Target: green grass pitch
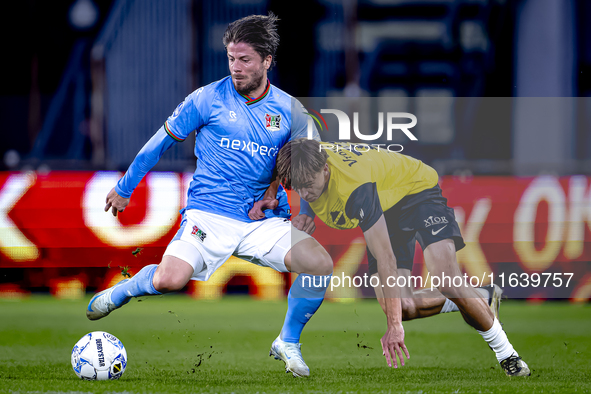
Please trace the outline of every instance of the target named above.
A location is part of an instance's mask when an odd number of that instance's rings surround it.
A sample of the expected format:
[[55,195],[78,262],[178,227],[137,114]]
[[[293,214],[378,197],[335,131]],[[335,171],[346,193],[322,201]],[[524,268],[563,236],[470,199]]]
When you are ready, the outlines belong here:
[[[405,323],[406,341],[411,357],[404,368],[388,369],[378,342],[385,330],[385,319],[375,299],[342,304],[326,302],[308,324],[302,337],[304,357],[311,370],[310,379],[297,379],[284,373],[283,363],[268,357],[269,346],[280,330],[286,308],[286,302],[264,302],[242,297],[229,297],[219,302],[194,301],[184,295],[137,299],[101,321],[89,322],[83,313],[88,300],[60,301],[47,296],[36,296],[20,301],[0,301],[0,392],[170,393],[223,392],[275,392],[344,393],[348,392],[459,393],[591,392],[591,306],[562,303],[529,304],[524,302],[505,302],[501,308],[501,318],[511,341],[533,370],[530,378],[509,378],[504,375],[492,353],[478,334],[464,323],[458,312]],[[122,340],[128,352],[129,362],[126,372],[119,381],[91,382],[79,380],[72,371],[70,357],[72,347],[85,333],[98,330],[110,332]]]

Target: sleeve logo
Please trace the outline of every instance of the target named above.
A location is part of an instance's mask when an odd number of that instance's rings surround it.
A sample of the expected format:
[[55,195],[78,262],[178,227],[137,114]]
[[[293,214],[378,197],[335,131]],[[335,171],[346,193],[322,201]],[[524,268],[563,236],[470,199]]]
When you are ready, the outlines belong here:
[[180,103],[175,110],[172,115],[172,117],[177,117],[180,113],[184,105],[185,101],[184,101]]

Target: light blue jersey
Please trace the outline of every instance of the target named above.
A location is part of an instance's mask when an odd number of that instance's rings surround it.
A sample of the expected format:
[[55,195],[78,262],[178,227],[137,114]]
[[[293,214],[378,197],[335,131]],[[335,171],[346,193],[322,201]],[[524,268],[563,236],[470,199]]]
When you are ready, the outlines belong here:
[[[308,117],[300,103],[289,95],[268,83],[266,90],[260,97],[253,99],[240,95],[235,89],[230,76],[192,92],[176,109],[163,126],[142,149],[123,178],[119,182],[115,190],[123,197],[129,197],[146,172],[153,167],[164,152],[176,143],[183,141],[194,131],[196,132],[195,154],[197,158],[197,166],[188,192],[187,209],[198,209],[249,223],[248,213],[254,202],[262,198],[271,181],[278,151],[289,140],[307,136]],[[267,216],[289,216],[289,207],[284,191],[281,187],[277,196],[281,204],[274,212],[266,211]]]

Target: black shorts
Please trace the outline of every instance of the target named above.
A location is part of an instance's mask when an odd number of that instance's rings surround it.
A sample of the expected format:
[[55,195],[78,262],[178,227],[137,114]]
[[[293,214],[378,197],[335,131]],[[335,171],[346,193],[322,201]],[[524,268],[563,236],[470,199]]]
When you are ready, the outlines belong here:
[[[447,206],[447,199],[442,196],[440,187],[437,185],[434,187],[415,194],[406,196],[384,213],[391,244],[397,263],[397,268],[404,268],[412,271],[415,248],[415,241],[418,241],[423,251],[431,244],[446,239],[453,239],[457,251],[462,249],[465,245],[455,218],[454,210]],[[367,250],[369,270],[370,275],[377,273],[377,259]]]

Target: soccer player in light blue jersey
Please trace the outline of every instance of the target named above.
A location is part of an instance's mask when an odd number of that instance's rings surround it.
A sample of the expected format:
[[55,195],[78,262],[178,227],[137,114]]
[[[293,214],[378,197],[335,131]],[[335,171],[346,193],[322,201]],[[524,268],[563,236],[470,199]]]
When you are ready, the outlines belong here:
[[[133,277],[95,295],[87,307],[86,316],[92,320],[100,319],[128,302],[133,297],[155,295],[180,290],[191,280],[207,280],[232,255],[262,266],[266,266],[281,272],[294,272],[299,274],[288,295],[288,309],[282,330],[271,346],[270,355],[285,362],[286,370],[296,376],[309,376],[309,370],[301,355],[299,340],[304,326],[322,303],[333,267],[331,258],[321,245],[305,232],[297,229],[312,225],[303,214],[293,219],[293,226],[289,219],[289,208],[285,194],[273,177],[277,153],[288,141],[307,134],[307,118],[300,103],[268,82],[267,71],[272,67],[279,38],[276,29],[277,18],[271,14],[267,16],[251,16],[235,21],[228,26],[223,38],[229,60],[230,76],[196,90],[188,96],[140,151],[125,174],[107,196],[105,211],[111,210],[114,216],[124,211],[134,190],[145,175],[157,162],[167,149],[183,141],[192,133],[196,133],[195,151],[197,166],[189,188],[187,206],[182,212],[182,222],[179,230],[168,246],[159,264],[146,266]],[[263,221],[249,214],[256,202],[256,211],[266,207],[277,208],[266,212]]]

